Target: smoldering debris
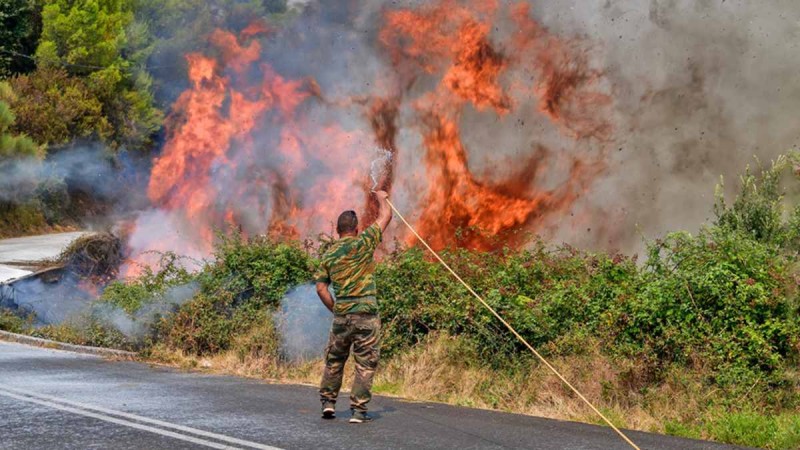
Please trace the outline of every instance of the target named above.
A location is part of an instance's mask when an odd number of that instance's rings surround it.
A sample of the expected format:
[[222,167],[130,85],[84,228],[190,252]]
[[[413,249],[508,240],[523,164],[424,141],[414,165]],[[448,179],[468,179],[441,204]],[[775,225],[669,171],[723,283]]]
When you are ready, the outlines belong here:
[[273,317],[274,323],[281,337],[280,348],[282,356],[287,360],[293,362],[299,362],[317,358],[322,354],[326,344],[332,316],[319,299],[313,284],[304,284],[294,288],[285,295],[281,302],[280,310],[275,313]]
[[116,306],[98,300],[105,286],[115,279],[124,257],[120,238],[110,233],[95,233],[78,238],[54,261],[42,263],[51,266],[32,274],[0,285],[0,307],[10,310],[22,317],[31,317],[34,326],[57,325],[65,323],[96,323],[112,327],[122,333],[133,343],[141,343],[158,318],[175,311],[178,307],[193,297],[198,289],[197,283],[193,282],[171,287],[144,301],[140,309],[131,314]]
[[85,235],[75,240],[57,259],[57,263],[73,273],[85,277],[98,277],[109,279],[115,276],[123,260],[122,246],[121,239],[113,234],[104,232]]
[[102,291],[107,284],[116,278],[119,267],[123,260],[121,238],[110,233],[94,233],[77,238],[55,261],[43,261],[38,264],[45,267],[39,271],[4,284],[0,288],[0,307],[6,308],[25,316],[33,315],[36,325],[58,324],[74,318],[86,312],[88,306]]

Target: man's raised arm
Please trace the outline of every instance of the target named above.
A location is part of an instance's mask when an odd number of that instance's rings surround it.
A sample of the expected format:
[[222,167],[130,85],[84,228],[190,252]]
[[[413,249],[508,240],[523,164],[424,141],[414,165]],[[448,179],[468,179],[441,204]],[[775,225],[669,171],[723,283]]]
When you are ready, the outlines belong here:
[[392,211],[387,201],[388,197],[388,193],[384,191],[376,191],[375,194],[378,200],[379,206],[379,210],[378,217],[376,221],[380,228],[382,232],[385,230],[392,218]]

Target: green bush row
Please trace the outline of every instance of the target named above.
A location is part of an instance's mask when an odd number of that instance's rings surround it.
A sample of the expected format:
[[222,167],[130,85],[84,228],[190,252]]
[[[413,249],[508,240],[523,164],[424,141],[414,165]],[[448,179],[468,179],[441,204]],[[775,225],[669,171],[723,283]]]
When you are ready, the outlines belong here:
[[[785,406],[800,405],[787,370],[800,363],[800,311],[797,248],[792,236],[799,235],[795,214],[785,214],[777,181],[789,161],[781,157],[773,167],[743,178],[743,191],[731,207],[720,198],[715,209],[718,219],[695,236],[679,231],[649,244],[645,262],[624,256],[583,252],[568,246],[553,248],[538,240],[522,250],[506,249],[491,253],[458,249],[442,251],[443,258],[533,345],[547,355],[579,355],[587,338],[602,341],[606,355],[639,360],[637,378],[642,385],[658,382],[667,369],[676,366],[707,368],[710,384],[734,393],[755,388],[771,402]],[[201,287],[196,297],[162,321],[153,338],[189,353],[206,354],[227,349],[235,335],[246,333],[263,310],[275,308],[287,290],[310,279],[316,259],[297,243],[276,242],[265,238],[245,239],[237,234],[220,240],[213,260],[194,276],[175,270],[174,259],[159,272],[149,272],[136,282],[111,284],[103,298],[133,312],[145,297],[193,277]],[[441,331],[473,342],[480,360],[496,368],[512,367],[526,349],[443,268],[420,248],[397,248],[378,263],[376,277],[384,326],[382,350],[388,358],[421,342],[431,331]]]

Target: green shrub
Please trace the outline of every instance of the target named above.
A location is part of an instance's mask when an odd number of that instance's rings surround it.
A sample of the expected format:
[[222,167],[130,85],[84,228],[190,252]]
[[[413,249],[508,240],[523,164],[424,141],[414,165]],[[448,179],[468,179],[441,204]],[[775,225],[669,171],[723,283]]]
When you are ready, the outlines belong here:
[[18,119],[15,125],[15,130],[26,134],[38,142],[54,145],[64,144],[76,138],[84,138],[95,137],[105,141],[110,139],[113,131],[107,119],[103,114],[103,105],[84,79],[68,75],[65,70],[54,68],[40,68],[34,72],[12,78],[10,82],[16,95],[15,100],[11,102]]
[[693,439],[699,439],[702,437],[701,430],[697,427],[692,426],[673,421],[667,421],[664,425],[664,432],[669,435],[676,436]]
[[43,229],[47,226],[47,222],[42,212],[38,207],[36,202],[27,202],[23,204],[11,204],[0,202],[0,237],[24,235],[33,233]]
[[194,275],[188,271],[182,263],[182,258],[170,251],[160,255],[159,261],[155,267],[145,266],[142,273],[133,280],[119,281],[114,281],[106,287],[99,300],[100,302],[115,305],[131,315],[147,304],[156,301],[171,287],[186,284],[194,279]]
[[280,336],[274,325],[270,311],[262,310],[254,320],[254,324],[250,329],[248,333],[239,333],[232,346],[235,349],[238,360],[243,363],[247,361],[277,361],[280,357]]
[[189,353],[198,354],[214,353],[228,348],[234,336],[247,332],[262,317],[263,311],[274,309],[289,289],[310,279],[312,271],[312,261],[297,243],[281,243],[262,237],[247,239],[238,234],[221,238],[216,248],[214,262],[207,265],[197,279],[200,285],[200,291],[193,300],[186,303],[172,316],[163,320],[159,327],[161,338],[173,347]]
[[777,429],[775,421],[768,417],[763,416],[759,414],[746,412],[747,413],[734,413],[724,415],[711,425],[709,431],[714,438],[723,442],[742,445],[749,445],[762,448],[766,448]]
[[100,347],[103,347],[129,350],[134,348],[132,343],[120,332],[108,324],[93,317],[83,317],[72,321],[54,325],[47,325],[30,330],[29,334],[33,336],[71,344]]
[[237,234],[222,238],[215,251],[215,262],[206,270],[207,277],[202,279],[204,292],[212,292],[221,289],[236,293],[239,300],[250,299],[257,303],[276,307],[287,291],[291,288],[310,279],[312,271],[312,263],[307,253],[296,242],[278,242],[262,236],[256,237],[248,240]]
[[[769,172],[743,179],[743,192],[730,208],[718,199],[718,220],[695,235],[678,231],[648,244],[645,263],[620,255],[583,252],[567,246],[552,248],[536,240],[527,249],[480,252],[458,249],[441,252],[444,259],[527,340],[547,357],[573,357],[597,350],[609,361],[623,361],[619,387],[603,387],[603,395],[631,402],[647,398],[646,392],[681,383],[669,377],[683,372],[698,391],[708,392],[685,418],[663,424],[669,434],[691,437],[710,437],[727,442],[778,448],[798,448],[798,415],[790,413],[800,407],[800,388],[795,366],[800,360],[800,311],[797,242],[800,209],[785,215],[786,203],[775,184],[761,189],[761,183],[775,183],[779,176]],[[264,238],[245,239],[236,234],[219,240],[214,259],[193,277],[201,288],[195,297],[159,322],[154,343],[195,355],[213,354],[235,347],[240,361],[277,358],[278,338],[268,319],[289,288],[309,281],[315,261],[295,242],[277,242]],[[411,354],[418,345],[439,334],[453,336],[449,353],[462,367],[488,369],[520,380],[530,373],[532,356],[452,275],[420,248],[397,248],[377,265],[376,280],[383,324],[382,354],[387,358]],[[161,269],[126,284],[112,284],[103,298],[132,312],[165,287],[186,280],[188,274]],[[509,395],[507,391],[486,385],[487,397]],[[767,170],[781,172],[785,161]]]
[[713,228],[693,237],[685,233],[672,233],[664,240],[652,245],[637,297],[637,301],[628,303],[625,308],[626,323],[621,327],[627,343],[646,345],[655,351],[660,360],[686,362],[696,356],[715,366],[734,363],[769,372],[781,366],[785,359],[795,354],[799,325],[796,316],[798,304],[788,271],[790,262],[772,246],[754,240],[738,231]]
[[[795,205],[793,209],[784,201],[785,194],[782,185],[786,170],[792,165],[797,168],[800,163],[800,152],[791,151],[786,155],[779,156],[769,168],[762,168],[758,174],[753,174],[749,166],[741,179],[740,190],[732,205],[728,205],[724,199],[722,182],[717,188],[714,210],[716,217],[715,224],[718,228],[729,231],[738,231],[747,235],[757,241],[798,251],[800,232],[800,205]],[[787,221],[787,209],[792,209]]]
[[16,315],[11,311],[0,307],[0,330],[16,333],[22,333],[28,328],[29,324],[22,318]]
[[751,446],[762,448],[785,450],[792,450],[800,448],[800,416],[793,414],[775,416],[746,411],[722,414],[708,425],[708,434],[714,439],[726,443]]
[[789,450],[800,448],[800,415],[794,414],[786,414],[780,416],[775,419],[777,423],[777,430],[771,441],[772,449]]

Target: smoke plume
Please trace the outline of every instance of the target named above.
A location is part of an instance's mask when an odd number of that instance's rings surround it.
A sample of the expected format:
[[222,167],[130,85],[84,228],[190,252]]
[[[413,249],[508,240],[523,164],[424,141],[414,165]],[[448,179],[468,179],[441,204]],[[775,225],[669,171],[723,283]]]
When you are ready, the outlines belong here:
[[71,198],[88,198],[98,204],[112,206],[102,211],[92,211],[92,205],[78,205],[75,209],[84,209],[83,213],[89,216],[93,213],[107,214],[112,223],[118,214],[123,214],[146,205],[147,198],[142,192],[147,178],[148,164],[140,159],[134,158],[123,150],[112,155],[102,144],[90,142],[76,142],[67,146],[50,149],[46,159],[40,161],[36,158],[8,159],[0,161],[0,203],[21,204],[37,199],[47,217],[56,217],[69,211]]
[[111,325],[117,330],[121,332],[129,339],[134,342],[142,342],[158,319],[173,312],[184,303],[192,299],[199,289],[197,282],[191,282],[186,284],[170,287],[164,292],[144,302],[143,306],[132,315],[115,306],[105,303],[93,304],[91,308],[91,316],[95,319]]
[[[494,2],[439,0],[432,2],[292,2],[302,12],[279,25],[208,29],[204,46],[184,49],[187,72],[158,80],[173,99],[160,156],[154,161],[147,188],[137,189],[110,172],[113,165],[94,149],[57,152],[43,163],[14,163],[0,169],[0,201],[30,197],[38,179],[63,176],[98,194],[142,206],[127,199],[146,192],[148,208],[142,208],[130,228],[129,251],[135,256],[150,250],[170,250],[196,257],[210,255],[215,229],[239,228],[248,233],[304,238],[328,231],[340,210],[358,209],[365,225],[375,213],[372,188],[391,190],[392,198],[435,247],[462,246],[478,249],[525,245],[526,232],[538,233],[547,239],[597,249],[638,250],[642,238],[677,229],[695,230],[710,217],[713,187],[721,175],[733,181],[755,154],[765,161],[799,143],[792,113],[800,100],[800,85],[794,82],[799,66],[800,3],[775,1],[769,7],[745,1],[679,0],[568,2]],[[388,164],[376,175],[374,148],[387,152]],[[396,222],[386,236],[412,242]]]
[[[731,179],[756,155],[766,160],[798,143],[791,112],[800,99],[800,88],[793,81],[800,62],[796,40],[800,7],[795,2],[775,2],[769,9],[746,2],[655,0],[649,2],[487,2],[443,0],[432,2],[308,2],[299,16],[282,27],[208,30],[211,52],[187,51],[189,86],[174,104],[163,152],[154,165],[148,193],[155,210],[143,214],[134,231],[131,250],[168,249],[197,256],[209,253],[214,229],[236,226],[248,232],[303,238],[327,230],[339,211],[356,207],[367,220],[376,212],[369,191],[374,187],[386,189],[436,247],[459,245],[478,249],[525,245],[524,230],[542,234],[545,238],[598,249],[637,250],[643,234],[651,238],[673,228],[694,230],[709,217],[713,188],[721,174]],[[386,150],[390,162],[380,176],[374,176],[374,147]],[[153,217],[166,224],[167,235],[153,234]],[[406,239],[407,233],[395,225],[387,234]]]
[[792,115],[800,101],[800,85],[795,81],[800,65],[800,47],[794,44],[800,34],[800,3],[789,1],[763,3],[742,1],[625,0],[613,2],[533,2],[537,17],[555,33],[581,34],[596,43],[595,62],[603,68],[615,98],[614,119],[616,133],[605,176],[589,188],[575,208],[575,217],[587,218],[582,227],[578,221],[572,229],[553,223],[553,236],[583,246],[634,251],[640,247],[642,234],[651,238],[676,229],[696,230],[710,217],[715,183],[724,175],[728,195],[732,195],[740,172],[757,157],[765,162],[798,145],[800,137]]
[[68,272],[54,280],[49,280],[43,276],[23,278],[17,281],[0,285],[0,307],[15,311],[22,316],[34,315],[35,325],[58,324],[80,318],[89,312],[93,297],[88,291],[78,288],[81,281],[77,275]]
[[282,356],[289,361],[296,362],[318,358],[321,354],[326,344],[332,316],[319,299],[313,284],[306,284],[297,287],[288,292],[282,300],[280,310],[273,315],[275,325],[281,338],[280,348]]
[[0,307],[15,311],[21,316],[33,316],[35,326],[54,325],[65,323],[84,325],[95,323],[111,326],[122,333],[133,343],[141,343],[148,334],[159,317],[169,314],[181,305],[192,298],[198,289],[197,283],[193,282],[172,287],[143,301],[143,306],[132,314],[112,304],[97,301],[96,294],[80,287],[86,282],[72,272],[66,271],[56,279],[49,280],[47,275],[26,278],[6,284],[0,284]]

